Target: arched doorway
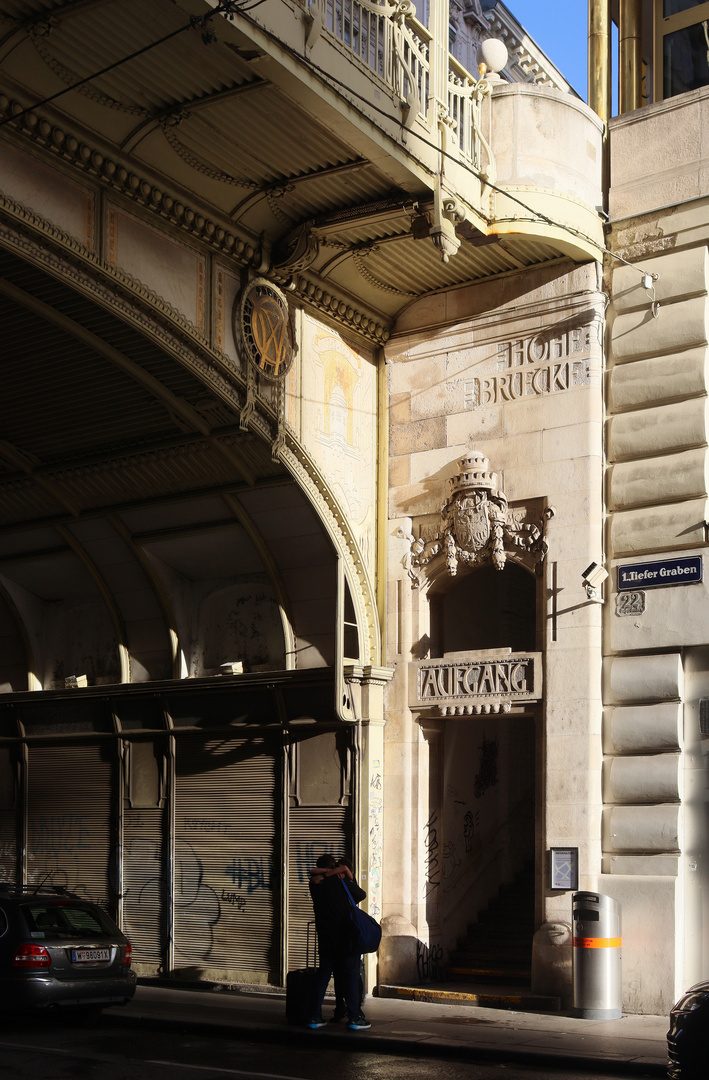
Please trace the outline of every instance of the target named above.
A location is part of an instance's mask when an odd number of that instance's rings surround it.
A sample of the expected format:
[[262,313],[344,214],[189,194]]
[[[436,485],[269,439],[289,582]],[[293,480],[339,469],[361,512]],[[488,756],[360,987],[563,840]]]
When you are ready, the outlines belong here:
[[[439,932],[449,978],[487,985],[527,985],[531,977],[531,953],[535,911],[535,824],[537,817],[537,747],[540,734],[539,705],[532,703],[481,707],[476,710],[451,709],[436,725],[436,775],[431,774],[431,800],[441,807],[436,836],[441,867],[440,890],[431,914]],[[540,581],[529,569],[508,559],[501,571],[489,564],[456,576],[438,575],[429,590],[431,663],[440,658],[443,670],[454,673],[459,685],[488,690],[498,683],[504,690],[505,680],[514,667],[514,658],[534,653],[540,638],[538,611]],[[432,724],[426,720],[427,736],[430,743]]]

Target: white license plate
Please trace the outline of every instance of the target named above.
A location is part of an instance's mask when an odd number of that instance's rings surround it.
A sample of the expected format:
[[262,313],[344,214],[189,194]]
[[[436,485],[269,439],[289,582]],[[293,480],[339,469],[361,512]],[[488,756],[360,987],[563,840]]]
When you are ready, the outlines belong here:
[[109,961],[111,957],[110,949],[105,948],[103,949],[72,949],[72,961],[76,963],[103,961]]

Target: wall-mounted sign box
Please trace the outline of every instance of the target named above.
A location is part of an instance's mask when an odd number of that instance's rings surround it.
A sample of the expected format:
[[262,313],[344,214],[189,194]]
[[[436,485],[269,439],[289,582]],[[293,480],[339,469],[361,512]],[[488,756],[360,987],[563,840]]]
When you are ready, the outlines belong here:
[[574,891],[578,890],[579,884],[579,850],[577,846],[572,848],[550,848],[550,888],[553,890]]
[[619,592],[642,589],[690,584],[702,581],[702,556],[689,556],[687,557],[673,558],[652,562],[626,564],[618,567],[618,582],[617,587]]

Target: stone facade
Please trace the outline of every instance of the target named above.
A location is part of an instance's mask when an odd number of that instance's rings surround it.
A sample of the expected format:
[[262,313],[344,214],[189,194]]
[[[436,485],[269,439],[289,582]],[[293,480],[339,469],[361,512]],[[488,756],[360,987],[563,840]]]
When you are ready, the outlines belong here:
[[699,899],[707,884],[704,786],[708,755],[699,722],[699,700],[707,694],[707,582],[618,593],[618,572],[623,568],[682,557],[702,561],[707,539],[707,390],[709,189],[707,185],[707,150],[701,138],[709,96],[705,88],[617,117],[611,124],[610,250],[633,265],[609,257],[606,270],[609,295],[607,427],[607,544],[611,575],[604,629],[604,782],[603,869],[597,888],[620,901],[623,911],[624,1006],[630,1011],[665,1013],[681,990],[704,975],[708,962],[706,916]]
[[[443,323],[432,323],[430,306],[409,308],[386,347],[390,394],[389,595],[388,650],[396,672],[387,700],[386,749],[390,765],[385,806],[388,826],[384,862],[390,909],[409,920],[424,943],[450,953],[465,917],[483,908],[502,882],[532,855],[540,868],[550,846],[579,845],[582,887],[592,887],[600,870],[601,654],[601,608],[583,592],[582,570],[602,552],[603,401],[602,396],[603,303],[596,268],[564,266],[553,274],[530,273],[458,292],[454,315]],[[475,579],[486,559],[474,557],[452,574],[440,538],[441,509],[448,500],[449,482],[472,460],[487,459],[519,520],[533,525],[545,516],[544,548],[535,558],[511,536],[500,541],[506,556],[495,575],[502,582],[516,564],[532,579],[531,639],[544,657],[544,682],[528,705],[507,701],[505,720],[477,719],[493,707],[471,705],[467,720],[433,717],[411,693],[411,680],[424,657],[448,656],[430,611],[440,592],[449,596],[468,583],[467,602],[475,604]],[[500,770],[493,796],[505,790],[502,804],[473,783],[480,739],[499,740]],[[456,653],[456,664],[472,663],[495,616],[497,582],[492,582],[473,612],[483,639]],[[569,919],[568,896],[552,895],[538,871],[536,905],[538,923]],[[518,819],[522,797],[532,799],[533,828],[525,851]],[[428,838],[432,821],[438,821],[439,877],[432,873]],[[518,774],[508,740],[528,739],[523,775]],[[459,837],[453,821],[454,804],[474,834]],[[490,865],[479,881],[481,847]],[[462,755],[470,763],[462,775],[453,762]],[[430,559],[415,555],[428,544]],[[508,602],[516,604],[515,584]]]
[[[706,88],[647,106],[610,123],[609,226],[602,227],[604,124],[571,90],[501,3],[431,4],[422,27],[406,4],[376,11],[385,34],[374,58],[362,55],[339,5],[284,0],[290,17],[273,24],[269,5],[231,12],[212,41],[207,19],[148,60],[150,79],[123,77],[37,107],[48,78],[73,81],[66,63],[79,40],[97,48],[91,5],[73,5],[44,36],[29,15],[10,32],[1,58],[0,255],[10,337],[0,481],[6,521],[0,540],[0,875],[33,875],[20,838],[59,793],[63,813],[75,813],[71,780],[52,786],[48,732],[101,770],[101,819],[86,867],[99,896],[135,925],[146,973],[180,970],[160,897],[184,914],[196,898],[178,891],[176,865],[200,885],[195,971],[217,978],[206,927],[238,917],[247,909],[243,891],[264,889],[272,908],[255,957],[244,918],[227,967],[234,977],[276,983],[302,959],[308,865],[322,850],[349,847],[385,935],[378,963],[370,958],[368,982],[429,982],[464,969],[459,942],[498,893],[530,873],[528,961],[534,990],[570,1005],[571,897],[576,887],[614,896],[623,907],[623,1009],[665,1013],[682,988],[707,972],[706,743],[709,666],[706,595],[709,290],[709,162]],[[288,354],[282,379],[269,376],[245,342],[244,297],[262,289]],[[149,929],[109,876],[112,813],[124,829],[128,889],[153,883]],[[278,883],[246,846],[228,865],[218,844],[238,846],[258,784],[269,787],[250,844],[267,843]],[[477,46],[492,30],[509,45],[505,78],[476,79]],[[268,742],[251,776],[231,723]],[[578,856],[578,879],[551,880],[551,850]],[[227,731],[228,754],[197,736],[207,722]],[[217,792],[227,819],[239,789],[234,821],[214,823],[206,811]],[[58,873],[39,837],[28,858]],[[174,818],[177,864],[159,846]],[[165,19],[181,20],[180,6],[158,0]],[[161,85],[183,104],[167,116]],[[81,700],[80,718],[49,715]],[[110,750],[104,761],[89,739],[95,730]],[[199,780],[190,771],[191,754],[206,765]],[[121,20],[118,1],[103,18]]]

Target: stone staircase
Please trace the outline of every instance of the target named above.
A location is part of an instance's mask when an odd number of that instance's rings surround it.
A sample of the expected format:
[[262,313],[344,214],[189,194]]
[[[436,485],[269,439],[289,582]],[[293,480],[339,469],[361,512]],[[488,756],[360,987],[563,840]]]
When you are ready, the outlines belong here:
[[473,982],[484,986],[492,984],[529,988],[531,984],[532,945],[534,932],[534,867],[530,862],[512,882],[503,884],[486,909],[480,913],[476,923],[469,926],[466,937],[459,939],[457,949],[450,954],[447,977],[458,982]]

